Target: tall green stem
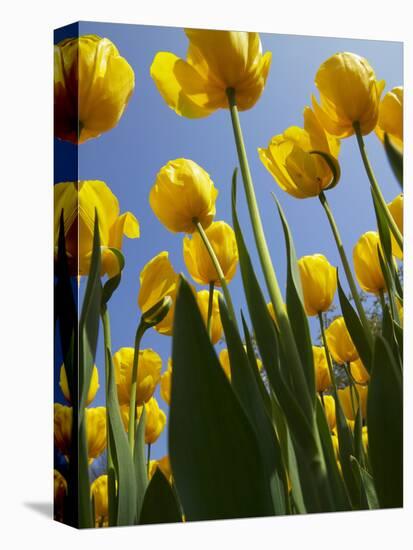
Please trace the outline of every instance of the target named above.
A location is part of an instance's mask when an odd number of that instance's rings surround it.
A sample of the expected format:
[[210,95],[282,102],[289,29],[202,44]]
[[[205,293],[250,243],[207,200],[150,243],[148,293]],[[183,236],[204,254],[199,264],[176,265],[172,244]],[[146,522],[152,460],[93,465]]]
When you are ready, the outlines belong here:
[[204,229],[201,224],[198,220],[194,219],[194,224],[207,250],[213,264],[216,270],[223,292],[226,304],[228,308],[230,316],[236,324],[236,318],[234,309],[232,301],[225,278],[224,274],[220,265],[219,261],[211,244],[208,238]]
[[107,404],[108,402],[108,394],[110,371],[110,366],[109,362],[108,353],[111,354],[111,339],[110,322],[109,313],[106,305],[104,305],[101,315],[102,322],[103,328],[104,342],[105,354],[105,381],[106,403],[106,430],[107,452],[107,468],[108,472],[114,468],[110,447],[109,428],[109,413]]
[[333,389],[333,393],[334,397],[338,399],[337,388],[330,354],[325,333],[324,323],[321,311],[318,315],[322,340],[325,350],[327,361],[328,368]]
[[208,302],[207,323],[207,329],[209,337],[211,338],[212,328],[212,312],[213,308],[214,288],[215,284],[212,280],[209,284],[209,297]]
[[147,446],[147,475],[149,479],[150,467],[151,449],[151,444],[149,443]]
[[374,174],[372,167],[368,158],[363,137],[361,131],[359,122],[355,122],[353,125],[363,163],[373,192],[377,200],[380,204],[389,226],[399,247],[403,252],[403,238],[393,217],[390,212]]
[[138,372],[139,354],[140,343],[143,335],[146,329],[146,325],[141,322],[138,326],[135,337],[134,352],[132,372],[132,377],[130,393],[129,419],[128,430],[128,438],[132,456],[134,451],[136,424],[136,401]]
[[354,300],[360,319],[367,334],[370,334],[370,330],[367,318],[358,293],[357,289],[351,270],[344,248],[340,234],[332,212],[326,196],[322,191],[319,196],[319,199],[325,211],[332,230],[342,263],[352,296]]

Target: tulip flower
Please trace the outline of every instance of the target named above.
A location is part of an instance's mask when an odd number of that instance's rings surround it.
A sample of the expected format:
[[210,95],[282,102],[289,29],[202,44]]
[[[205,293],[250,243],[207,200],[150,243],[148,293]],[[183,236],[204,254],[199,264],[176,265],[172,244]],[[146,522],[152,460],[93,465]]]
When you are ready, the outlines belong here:
[[336,410],[334,397],[330,395],[324,395],[323,398],[324,410],[326,418],[330,431],[333,431],[336,425]]
[[315,254],[314,255],[302,257],[298,262],[299,271],[300,275],[303,293],[305,311],[309,316],[313,316],[328,310],[331,306],[337,286],[337,279],[336,270],[322,254]]
[[[88,406],[94,399],[99,388],[99,379],[98,370],[96,366],[94,366],[92,372],[89,389],[86,400],[86,406]],[[68,403],[72,404],[68,382],[66,372],[64,365],[62,365],[60,371],[60,376],[59,385],[64,396]]]
[[[159,407],[157,400],[153,396],[145,405],[146,411],[145,434],[145,444],[152,444],[156,442],[165,427],[166,423],[166,416],[164,412]],[[137,414],[138,420],[142,413],[143,407],[137,407]]]
[[[212,306],[211,325],[211,340],[213,344],[216,344],[221,338],[223,334],[223,329],[220,314],[218,298],[220,293],[214,289]],[[209,290],[202,290],[197,293],[197,302],[203,319],[206,327],[207,326],[207,322],[209,299]]]
[[347,328],[343,317],[342,316],[335,319],[326,330],[325,333],[328,348],[335,362],[339,364],[344,364],[355,360],[359,357],[357,349],[355,347]]
[[[161,378],[162,359],[156,352],[151,349],[139,350],[138,371],[136,393],[136,402],[139,406],[150,400]],[[134,348],[130,347],[122,347],[113,356],[114,369],[119,403],[129,405],[132,380],[132,376],[134,352]]]
[[314,366],[315,372],[316,386],[316,390],[319,394],[324,391],[331,386],[331,380],[327,360],[326,352],[324,347],[312,346]]
[[354,124],[358,123],[362,136],[370,133],[376,126],[379,114],[380,97],[385,85],[384,81],[377,81],[374,71],[366,59],[352,53],[345,52],[335,54],[324,62],[319,68],[314,81],[320,93],[320,105],[313,96],[313,106],[316,116],[328,133],[339,138],[349,137],[355,133]]
[[362,362],[360,358],[356,360],[351,362],[350,365],[350,372],[352,377],[357,384],[365,384],[369,381],[370,377],[368,372]]
[[150,73],[161,95],[169,107],[182,116],[190,118],[206,117],[219,108],[228,108],[227,89],[234,89],[239,110],[247,110],[254,106],[261,95],[265,85],[271,62],[271,52],[262,54],[262,47],[258,33],[208,30],[185,29],[189,44],[186,61],[169,52],[158,52],[151,66]]
[[59,471],[55,469],[54,472],[54,519],[58,521],[63,521],[64,513],[64,505],[67,493],[67,483],[63,475]]
[[168,454],[158,460],[151,460],[149,468],[149,479],[151,479],[155,473],[156,469],[159,468],[167,480],[172,484],[172,475],[170,462]]
[[168,362],[167,370],[162,374],[160,384],[160,394],[163,400],[170,406],[171,393],[172,373],[172,361],[169,357]]
[[381,267],[378,249],[383,254],[381,248],[379,234],[373,231],[369,231],[362,235],[356,244],[353,250],[353,259],[354,267],[357,279],[360,286],[365,292],[379,294],[385,290],[386,286],[384,276]]
[[87,181],[58,183],[54,187],[55,214],[54,219],[55,251],[57,252],[61,211],[63,213],[66,253],[75,275],[87,275],[89,272],[93,246],[95,209],[98,215],[101,250],[101,275],[107,274],[111,278],[119,272],[119,265],[117,257],[111,248],[122,250],[123,234],[130,238],[139,238],[139,224],[135,216],[130,211],[120,215],[119,201],[104,181]]
[[360,401],[362,414],[363,418],[366,418],[367,404],[368,386],[355,385],[353,388],[353,396],[351,393],[351,387],[347,386],[343,389],[338,389],[338,394],[343,411],[347,419],[354,421],[356,417],[358,410],[358,400]]
[[93,498],[95,515],[95,527],[107,527],[109,520],[108,491],[108,476],[105,474],[97,478],[92,482],[90,490],[91,492],[91,497]]
[[215,215],[215,204],[218,193],[208,173],[201,167],[191,160],[181,158],[168,162],[158,173],[154,184],[150,192],[149,199],[150,206],[158,219],[169,231],[191,233],[196,229],[194,220],[198,220],[205,229],[211,224]]
[[168,296],[173,300],[173,304],[166,315],[161,322],[154,327],[160,334],[171,335],[173,322],[174,306],[177,290],[179,275],[175,272],[169,259],[169,255],[167,251],[163,251],[150,260],[144,267],[140,274],[140,288],[138,298],[138,304],[143,314],[161,301],[164,297]]
[[317,196],[333,182],[333,172],[326,160],[319,154],[315,154],[314,151],[321,152],[329,157],[331,163],[336,164],[340,145],[338,140],[328,135],[319,122],[310,108],[306,107],[304,111],[304,129],[294,126],[287,129],[281,134],[274,136],[270,141],[267,148],[259,148],[258,153],[263,164],[276,181],[282,190],[297,198],[305,198]]
[[109,39],[93,35],[86,35],[80,37],[65,39],[54,47],[54,124],[56,137],[77,144],[99,136],[117,125],[134,90],[134,73],[131,67],[125,59],[121,57],[117,48]]
[[[401,234],[403,235],[403,193],[401,193],[387,205],[392,216]],[[402,251],[394,238],[393,233],[391,233],[392,254],[402,261],[403,258],[403,251]]]
[[391,142],[401,151],[403,151],[403,101],[404,91],[403,86],[398,86],[387,92],[380,103],[379,112],[379,117],[375,131],[380,140],[384,142],[384,135],[387,134]]
[[[88,457],[90,462],[102,453],[106,446],[106,407],[97,407],[95,408],[86,408],[85,411],[87,440],[88,444]],[[56,448],[67,457],[70,456],[72,429],[72,422],[73,414],[72,407],[65,406],[55,402],[54,407],[54,443]]]
[[[238,262],[238,253],[235,235],[233,230],[229,225],[222,221],[218,221],[211,224],[205,232],[221,267],[226,283],[230,282],[235,274]],[[213,283],[218,286],[222,286],[214,265],[199,233],[195,233],[190,237],[188,236],[183,238],[183,254],[186,267],[194,280],[200,284],[206,284]]]
[[[229,354],[228,349],[222,349],[219,355],[219,360],[222,367],[228,379],[231,380],[231,371]],[[261,371],[263,366],[262,362],[257,356],[256,358],[256,362],[258,370]],[[245,351],[247,351],[245,345],[244,347]]]

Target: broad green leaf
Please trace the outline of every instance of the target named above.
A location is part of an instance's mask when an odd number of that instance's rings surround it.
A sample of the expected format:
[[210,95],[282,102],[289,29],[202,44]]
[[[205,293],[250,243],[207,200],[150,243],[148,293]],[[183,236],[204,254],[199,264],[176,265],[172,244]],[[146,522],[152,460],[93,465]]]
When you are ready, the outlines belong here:
[[273,515],[273,507],[270,489],[264,469],[258,444],[254,431],[221,366],[211,343],[192,291],[187,282],[181,277],[175,308],[172,347],[172,358],[174,369],[171,397],[169,428],[169,448],[171,465],[177,490],[187,521],[254,517]]
[[363,486],[366,496],[369,509],[379,509],[380,507],[377,497],[373,479],[371,475],[360,465],[355,457],[352,457],[351,462],[355,476],[358,476],[359,483]]
[[275,432],[266,411],[263,400],[246,352],[234,322],[230,319],[229,314],[223,299],[219,295],[219,302],[220,314],[227,344],[231,368],[231,379],[232,385],[255,431],[268,484],[271,488],[274,506],[274,514],[279,515],[286,514],[282,482],[282,463],[281,452]]
[[403,507],[403,389],[401,372],[397,365],[389,346],[382,336],[376,336],[367,404],[367,419],[369,443],[369,456],[373,472],[373,478],[381,508]]
[[173,523],[182,522],[182,517],[181,512],[173,491],[167,480],[159,468],[157,468],[147,488],[144,498],[140,515],[139,524],[150,524]]
[[402,189],[403,189],[403,153],[396,148],[391,142],[386,132],[384,138],[384,143],[386,154],[392,169],[396,178]]
[[137,502],[136,517],[139,518],[141,513],[142,505],[148,484],[147,467],[145,453],[145,434],[146,412],[146,408],[144,405],[143,410],[136,429],[134,453],[134,461],[136,485]]
[[369,373],[371,369],[372,352],[369,340],[369,335],[366,334],[362,324],[358,316],[349,301],[342,288],[339,277],[337,275],[338,287],[338,291],[341,308],[345,323],[354,344],[364,365]]

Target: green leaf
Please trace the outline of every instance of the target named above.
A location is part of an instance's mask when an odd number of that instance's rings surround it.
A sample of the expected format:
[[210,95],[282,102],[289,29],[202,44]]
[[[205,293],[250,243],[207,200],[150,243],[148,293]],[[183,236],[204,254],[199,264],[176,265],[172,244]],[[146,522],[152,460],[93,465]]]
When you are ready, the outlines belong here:
[[262,458],[264,468],[267,478],[267,482],[271,487],[275,515],[285,515],[285,506],[282,482],[282,463],[281,452],[275,432],[266,411],[259,388],[241,339],[234,323],[231,319],[223,299],[219,295],[219,309],[228,349],[231,368],[231,379],[232,385],[255,431]]
[[167,480],[159,468],[157,468],[148,486],[144,497],[141,514],[140,515],[139,524],[150,524],[173,523],[182,522],[182,517],[181,512],[173,491]]
[[271,494],[254,431],[220,364],[209,338],[192,290],[185,279],[181,277],[175,309],[172,348],[172,359],[174,371],[171,395],[169,430],[169,441],[170,459],[177,490],[187,521],[254,517],[273,515]]
[[139,518],[141,513],[144,498],[148,485],[147,467],[145,453],[145,434],[146,412],[146,407],[144,406],[136,431],[134,453],[134,461],[136,485],[137,502],[136,511],[136,517]]
[[395,177],[403,190],[403,155],[391,142],[389,138],[387,132],[384,135],[384,145],[387,156]]
[[367,404],[367,419],[369,442],[369,455],[376,489],[381,508],[403,507],[403,394],[402,375],[389,346],[383,337],[377,336],[375,342],[373,361]]
[[339,277],[337,274],[338,287],[338,291],[341,308],[345,323],[354,344],[367,371],[370,372],[371,368],[372,352],[368,336],[365,332],[362,324],[358,316],[349,301],[341,286]]
[[351,462],[355,476],[357,476],[360,484],[363,486],[366,496],[369,509],[379,509],[380,507],[377,497],[373,479],[371,475],[361,466],[355,457],[352,457]]

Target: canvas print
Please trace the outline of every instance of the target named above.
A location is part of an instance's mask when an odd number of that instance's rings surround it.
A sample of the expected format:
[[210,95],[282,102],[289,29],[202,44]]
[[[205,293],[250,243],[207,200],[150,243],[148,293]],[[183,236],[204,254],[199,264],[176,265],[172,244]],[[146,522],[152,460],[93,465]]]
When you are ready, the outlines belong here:
[[55,274],[54,519],[75,527],[86,528],[398,508],[403,506],[403,51],[402,43],[247,32],[79,22],[54,31],[54,250]]

